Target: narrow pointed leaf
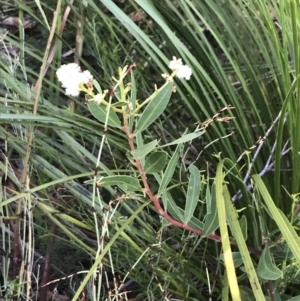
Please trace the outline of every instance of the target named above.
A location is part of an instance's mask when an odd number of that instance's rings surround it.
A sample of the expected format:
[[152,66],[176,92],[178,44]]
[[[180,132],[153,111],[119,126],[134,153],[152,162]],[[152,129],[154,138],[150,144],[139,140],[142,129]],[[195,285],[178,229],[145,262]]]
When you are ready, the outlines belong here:
[[166,164],[167,160],[167,153],[165,152],[156,152],[152,154],[151,154],[149,158],[146,160],[144,168],[146,174],[149,173],[159,172],[159,171],[163,170]]
[[93,84],[99,94],[102,94],[102,90],[100,85],[99,82],[94,79],[93,82]]
[[172,92],[173,83],[171,82],[170,82],[163,87],[154,95],[152,100],[150,101],[142,114],[136,126],[136,130],[134,132],[135,135],[140,132],[144,130],[156,120],[162,113],[165,109],[166,108],[171,96]]
[[204,134],[206,132],[203,130],[199,130],[199,131],[182,136],[182,137],[160,147],[161,148],[172,145],[176,145],[178,144],[187,142],[199,137],[200,136]]
[[[88,107],[93,116],[102,123],[105,123],[107,113],[107,106],[106,106],[103,104],[98,105],[95,101],[89,101],[88,103]],[[121,127],[121,123],[118,116],[117,115],[111,108],[109,111],[108,123],[107,121],[108,126],[117,127]]]
[[[211,191],[211,198],[206,200],[208,204],[207,207],[209,207],[208,212],[207,217],[206,217],[203,229],[203,235],[204,237],[207,236],[215,231],[219,226],[218,214],[216,200],[216,191],[215,187],[216,187],[215,183],[213,183]],[[209,192],[209,187],[207,187],[207,188]]]
[[162,200],[164,205],[164,209],[167,210],[170,215],[179,220],[181,220],[183,217],[182,211],[180,211],[180,208],[176,205],[174,200],[173,200],[172,196],[169,192],[165,191],[162,195]]
[[200,172],[196,166],[192,165],[189,168],[190,173],[190,177],[187,191],[186,202],[185,207],[184,218],[183,222],[187,225],[193,215],[199,200],[200,188],[201,188],[200,183]]
[[126,191],[141,191],[140,181],[132,177],[124,175],[119,175],[117,176],[110,176],[101,178],[97,183],[97,185],[104,186],[108,186],[117,185],[122,187],[123,185],[123,190]]
[[178,163],[179,155],[180,157],[180,152],[182,148],[182,146],[180,143],[176,148],[170,161],[169,162],[165,172],[162,178],[158,192],[157,196],[158,195],[159,196],[164,192],[172,178],[173,175],[176,167]]
[[[207,185],[206,192],[206,197],[205,195],[206,201],[207,214],[210,214],[211,212],[211,198],[212,198],[210,189],[209,185]],[[214,187],[214,193],[215,191],[215,183],[213,183],[212,187]]]
[[149,143],[145,144],[142,146],[138,148],[131,152],[132,155],[135,160],[141,159],[143,158],[154,149],[158,142],[157,138]]
[[[175,203],[175,202],[170,192],[166,191],[162,194],[161,198],[164,208],[164,210],[168,211],[170,214],[179,220],[182,220],[183,218],[183,214],[178,210],[179,208]],[[155,173],[153,174],[156,180],[159,184],[160,185],[162,179],[160,175],[157,173]]]

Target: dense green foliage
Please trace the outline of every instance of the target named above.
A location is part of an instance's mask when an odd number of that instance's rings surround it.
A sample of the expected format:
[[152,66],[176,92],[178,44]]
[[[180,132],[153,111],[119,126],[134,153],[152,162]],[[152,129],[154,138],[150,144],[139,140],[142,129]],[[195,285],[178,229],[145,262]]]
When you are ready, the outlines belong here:
[[[13,5],[1,0],[2,13],[0,73],[0,160],[1,179],[0,220],[1,254],[6,300],[36,299],[40,290],[39,300],[46,300],[46,291],[41,284],[83,271],[70,280],[60,280],[47,286],[51,293],[56,285],[59,292],[77,300],[131,300],[218,300],[297,300],[300,296],[300,244],[298,222],[300,181],[299,96],[300,54],[299,50],[300,0],[241,1],[135,0],[119,1],[105,0],[29,2],[18,0]],[[153,153],[166,163],[167,168],[157,171],[152,169],[146,177],[152,191],[163,196],[161,201],[169,216],[197,230],[178,227],[161,217],[153,201],[145,191],[126,187],[107,176],[124,175],[123,181],[134,178],[140,183],[142,178],[135,164],[140,158],[129,147],[129,136],[117,126],[108,125],[95,114],[96,107],[87,104],[83,93],[78,97],[67,97],[56,77],[56,71],[63,63],[79,62],[83,70],[89,69],[102,90],[116,86],[114,99],[123,97],[122,88],[111,77],[119,78],[118,68],[135,63],[137,67],[124,78],[124,84],[131,82],[131,90],[125,101],[141,103],[166,82],[161,73],[170,73],[168,65],[173,56],[180,58],[194,70],[190,81],[175,79],[177,93],[173,93],[166,108],[155,122],[139,132],[134,141],[137,148],[157,140],[152,149],[141,160]],[[203,132],[192,140],[156,149],[188,134],[197,133],[197,124]],[[15,17],[14,26],[5,24],[8,17]],[[130,116],[131,125],[144,117]],[[200,183],[200,192],[195,191],[193,181]],[[94,184],[103,177],[99,190]],[[83,298],[80,280],[87,294]],[[122,281],[128,285],[127,297]],[[170,181],[163,180],[170,174]]]

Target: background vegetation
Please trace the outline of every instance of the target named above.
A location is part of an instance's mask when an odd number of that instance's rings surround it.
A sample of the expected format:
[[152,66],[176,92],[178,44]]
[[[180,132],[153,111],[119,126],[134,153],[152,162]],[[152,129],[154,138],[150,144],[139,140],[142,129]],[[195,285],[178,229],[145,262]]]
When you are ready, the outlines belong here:
[[[1,165],[1,266],[3,277],[3,297],[7,300],[63,300],[165,300],[299,300],[299,222],[300,150],[299,127],[300,114],[299,89],[300,56],[299,47],[299,0],[231,1],[128,0],[124,1],[18,1],[1,1],[0,119]],[[194,70],[190,81],[176,80],[177,90],[160,118],[143,133],[144,144],[158,138],[163,145],[183,136],[185,131],[194,132],[197,122],[202,123],[216,115],[236,117],[228,122],[212,122],[200,137],[184,144],[168,189],[174,207],[168,207],[170,215],[180,220],[180,212],[187,210],[187,189],[190,178],[188,167],[193,163],[201,172],[201,189],[197,206],[193,214],[193,226],[205,232],[204,236],[170,225],[159,216],[152,203],[140,199],[140,195],[127,197],[117,185],[101,187],[100,196],[92,185],[85,182],[93,179],[104,130],[103,124],[91,115],[83,97],[73,98],[65,96],[54,74],[61,64],[76,62],[93,74],[103,89],[111,89],[118,68],[135,62],[134,78],[137,91],[136,99],[146,99],[154,91],[154,85],[161,86],[164,82],[161,73],[169,72],[168,64],[173,55],[180,58]],[[121,174],[134,175],[128,156],[128,144],[125,133],[116,128],[108,128],[97,175]],[[154,192],[159,186],[158,175],[151,175],[147,178]],[[165,147],[169,162],[175,150],[174,146]],[[209,234],[222,236],[222,242],[207,238]],[[83,291],[79,286],[84,279],[90,280]],[[229,105],[235,107],[224,114],[220,110]],[[102,255],[103,262],[97,262]]]

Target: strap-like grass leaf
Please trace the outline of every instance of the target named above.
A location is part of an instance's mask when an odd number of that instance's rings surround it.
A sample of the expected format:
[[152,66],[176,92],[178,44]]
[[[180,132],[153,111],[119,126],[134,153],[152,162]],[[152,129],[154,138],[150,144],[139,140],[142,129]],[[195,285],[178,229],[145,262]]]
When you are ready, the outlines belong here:
[[184,218],[183,222],[187,225],[193,215],[199,200],[199,197],[201,185],[200,176],[200,172],[196,166],[192,165],[190,165],[189,170],[191,175],[190,176],[187,192],[185,208],[184,214]]
[[104,186],[108,186],[117,185],[121,187],[122,187],[123,190],[127,192],[130,191],[141,191],[140,181],[132,177],[124,175],[116,175],[118,176],[113,176],[103,177],[96,183],[99,185]]
[[246,242],[247,238],[248,232],[247,233],[248,227],[247,220],[245,216],[244,215],[240,218],[239,222],[241,230],[243,234],[243,236]]
[[180,143],[178,146],[177,144],[176,150],[175,150],[171,159],[169,162],[165,172],[162,178],[159,189],[157,195],[159,196],[164,192],[172,178],[173,175],[179,159],[181,148],[182,150],[182,146]]
[[[232,224],[231,225],[231,230],[234,237],[238,245],[239,251],[241,255],[247,275],[253,292],[256,300],[260,300],[264,301],[266,300],[264,295],[254,266],[246,244],[239,222],[237,216],[237,214],[226,186],[223,193],[224,198],[227,216],[228,223]],[[217,189],[217,195],[218,193],[218,186]],[[220,187],[222,183],[219,183]]]
[[[93,116],[100,121],[100,122],[105,123],[107,113],[107,106],[106,106],[103,104],[98,105],[95,101],[89,101],[88,103],[88,107]],[[121,123],[117,114],[111,109],[109,111],[108,123],[107,121],[108,126],[117,127],[121,127]]]
[[166,108],[171,96],[173,83],[169,82],[157,92],[156,93],[148,104],[137,123],[136,128],[134,132],[135,135],[140,132],[144,130],[156,120],[162,113],[165,109]]
[[150,155],[148,159],[146,160],[144,168],[146,174],[149,173],[157,172],[161,171],[165,167],[167,160],[167,154],[168,153],[164,152],[159,151],[161,152],[156,152]]
[[259,191],[267,206],[273,218],[290,248],[293,253],[296,260],[300,265],[300,255],[299,251],[300,247],[300,239],[292,225],[284,214],[281,210],[277,208],[262,180],[259,175],[253,175],[253,179],[256,185],[256,187]]
[[263,252],[259,260],[258,266],[257,269],[257,273],[259,277],[265,280],[276,280],[282,277],[282,271],[273,263],[270,252],[268,247],[266,247],[263,251]]
[[224,189],[226,192],[227,188],[223,183],[224,180],[223,169],[224,160],[218,163],[215,181],[216,187],[216,200],[218,213],[219,225],[221,237],[221,241],[223,250],[224,258],[224,264],[225,264],[228,281],[229,286],[231,294],[232,300],[241,300],[238,286],[238,282],[233,260],[230,242],[226,216],[227,210],[225,203],[224,196]]
[[135,160],[141,159],[143,158],[154,149],[158,142],[157,139],[154,140],[138,148],[131,152],[132,155]]

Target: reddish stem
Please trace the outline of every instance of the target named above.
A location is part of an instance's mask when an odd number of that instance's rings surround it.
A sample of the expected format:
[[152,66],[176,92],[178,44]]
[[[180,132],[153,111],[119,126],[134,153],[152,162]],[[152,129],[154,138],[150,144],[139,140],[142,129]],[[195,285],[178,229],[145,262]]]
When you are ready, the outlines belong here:
[[[199,235],[203,235],[203,231],[192,227],[171,217],[162,207],[159,200],[159,197],[155,196],[149,186],[146,175],[142,166],[141,161],[138,159],[131,163],[136,167],[139,172],[141,176],[145,192],[154,205],[159,215],[165,218],[170,224],[189,231],[195,233]],[[124,118],[124,125],[122,129],[125,133],[127,137],[131,151],[135,151],[134,139],[134,135],[130,132],[127,120],[127,118]],[[206,237],[218,242],[221,242],[221,237],[215,234],[211,234]],[[250,247],[248,247],[249,252],[256,254],[261,254],[261,251],[255,249]],[[237,243],[233,242],[230,244],[237,246]]]
[[[169,215],[162,207],[157,196],[155,196],[149,186],[147,179],[147,177],[144,171],[140,160],[135,160],[132,164],[136,167],[140,174],[144,186],[144,190],[147,195],[150,199],[154,205],[158,213],[159,214],[163,217],[169,221],[169,223],[173,225],[195,233],[199,235],[203,234],[202,230],[198,229],[196,229],[186,224],[176,220]],[[131,151],[135,150],[134,140],[134,136],[130,132],[128,126],[127,127],[126,123],[122,129],[126,133]],[[208,237],[218,242],[220,242],[221,241],[221,237],[217,235],[211,233]]]

